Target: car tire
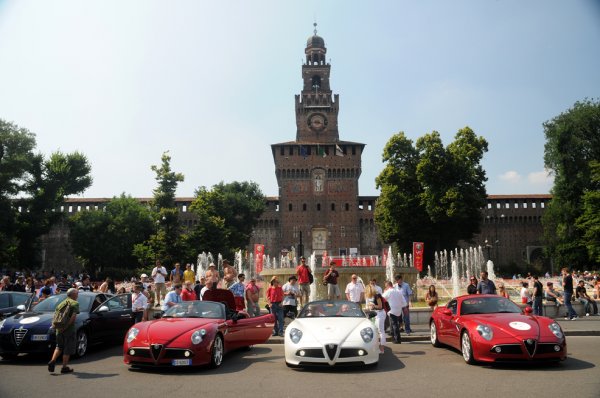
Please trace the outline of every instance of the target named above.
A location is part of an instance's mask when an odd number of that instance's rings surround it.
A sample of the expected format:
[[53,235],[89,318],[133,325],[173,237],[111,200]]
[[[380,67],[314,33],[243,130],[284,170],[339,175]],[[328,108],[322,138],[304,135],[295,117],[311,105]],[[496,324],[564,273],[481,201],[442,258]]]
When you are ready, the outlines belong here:
[[77,333],[76,338],[76,349],[75,356],[78,358],[84,357],[88,350],[89,344],[88,336],[85,330],[80,329]]
[[435,325],[435,321],[431,321],[430,324],[430,339],[432,346],[437,347],[441,347],[442,344],[439,341],[436,324]]
[[211,357],[210,368],[217,368],[221,366],[223,360],[224,352],[224,348],[223,339],[221,335],[217,334],[214,339],[211,351]]
[[466,363],[471,365],[476,363],[474,362],[476,362],[473,357],[473,350],[471,340],[468,332],[465,329],[461,335],[461,351],[464,359]]

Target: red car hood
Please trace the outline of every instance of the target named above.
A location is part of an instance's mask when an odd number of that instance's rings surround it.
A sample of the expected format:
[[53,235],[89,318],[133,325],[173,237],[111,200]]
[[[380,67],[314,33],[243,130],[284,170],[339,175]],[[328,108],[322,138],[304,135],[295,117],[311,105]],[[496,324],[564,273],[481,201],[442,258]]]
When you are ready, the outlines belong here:
[[199,318],[166,318],[145,323],[145,330],[140,330],[140,334],[145,332],[148,343],[153,343],[166,344],[174,340],[183,334],[192,330],[204,327],[213,324],[218,324],[224,322],[224,320]]
[[485,314],[469,315],[463,316],[464,320],[468,320],[474,323],[480,323],[492,327],[494,330],[494,335],[498,337],[498,330],[509,336],[515,337],[520,340],[523,339],[532,338],[537,339],[540,335],[540,326],[539,322],[535,317],[527,315],[515,313],[495,313],[493,314]]

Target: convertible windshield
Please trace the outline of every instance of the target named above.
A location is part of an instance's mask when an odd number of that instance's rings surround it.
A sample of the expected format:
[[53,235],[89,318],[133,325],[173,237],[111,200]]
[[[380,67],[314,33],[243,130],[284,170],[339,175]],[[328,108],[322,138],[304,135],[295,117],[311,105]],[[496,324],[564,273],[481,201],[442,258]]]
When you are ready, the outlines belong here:
[[501,297],[475,297],[463,300],[461,306],[461,315],[478,314],[505,313],[522,313],[521,308],[508,299]]
[[223,304],[209,301],[191,301],[189,302],[183,302],[170,307],[164,314],[163,318],[198,318],[221,319],[226,319],[225,311],[225,307]]
[[[33,310],[37,312],[54,312],[57,305],[66,299],[66,294],[59,294],[61,295],[52,296],[42,301],[34,306]],[[86,311],[89,307],[93,297],[80,295],[77,300],[79,304],[81,311]]]
[[364,318],[365,315],[358,304],[347,301],[316,301],[308,304],[304,307],[298,316],[298,318],[329,317],[360,317]]

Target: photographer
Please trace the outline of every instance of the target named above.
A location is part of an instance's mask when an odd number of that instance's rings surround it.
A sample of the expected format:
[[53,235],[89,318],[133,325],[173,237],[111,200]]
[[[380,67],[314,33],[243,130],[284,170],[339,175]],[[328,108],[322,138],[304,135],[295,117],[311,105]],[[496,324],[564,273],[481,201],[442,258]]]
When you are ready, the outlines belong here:
[[297,284],[297,276],[293,275],[289,277],[288,281],[282,288],[284,297],[283,302],[283,306],[284,316],[294,319],[297,315],[297,302],[296,297],[301,293]]

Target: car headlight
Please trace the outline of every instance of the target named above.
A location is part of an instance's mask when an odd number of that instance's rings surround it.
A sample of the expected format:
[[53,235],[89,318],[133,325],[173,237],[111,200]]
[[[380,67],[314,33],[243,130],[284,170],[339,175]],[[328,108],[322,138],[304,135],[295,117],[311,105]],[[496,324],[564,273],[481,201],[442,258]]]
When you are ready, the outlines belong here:
[[127,336],[127,343],[131,343],[137,336],[139,332],[140,331],[136,328],[131,328],[128,333]]
[[1,331],[6,320],[6,319],[2,320],[0,322],[0,331]]
[[360,334],[364,342],[367,343],[371,342],[373,340],[374,332],[372,328],[368,327],[363,329],[360,332]]
[[493,332],[491,328],[489,326],[485,325],[478,325],[476,328],[477,331],[485,340],[490,341],[493,337]]
[[293,327],[290,331],[289,336],[293,343],[297,344],[301,339],[303,335],[302,331],[298,329],[294,328]]
[[548,327],[553,334],[558,338],[560,339],[564,337],[562,330],[558,323],[555,322],[550,324],[549,323]]
[[206,330],[205,329],[201,329],[194,332],[191,336],[191,340],[193,344],[199,344],[202,342],[203,338],[206,334]]

